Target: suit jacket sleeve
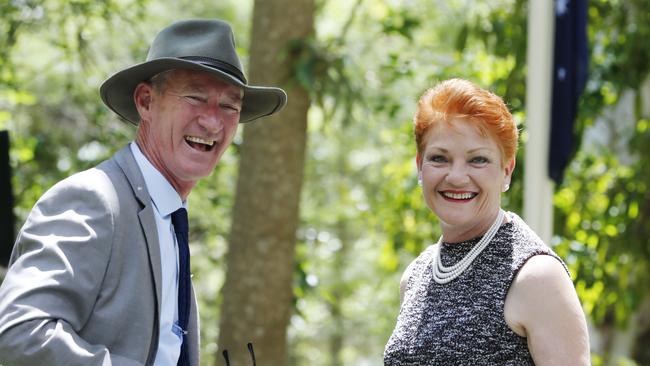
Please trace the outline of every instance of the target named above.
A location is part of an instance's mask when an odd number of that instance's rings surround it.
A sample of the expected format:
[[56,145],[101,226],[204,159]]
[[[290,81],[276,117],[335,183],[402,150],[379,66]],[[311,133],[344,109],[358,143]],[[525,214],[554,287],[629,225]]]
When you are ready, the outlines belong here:
[[73,176],[57,184],[38,201],[20,232],[15,245],[9,269],[0,289],[0,365],[142,365],[112,353],[102,344],[89,344],[82,336],[83,327],[89,317],[98,298],[114,242],[119,234],[115,229],[115,216],[119,209],[119,202],[114,188],[100,171],[90,170]]

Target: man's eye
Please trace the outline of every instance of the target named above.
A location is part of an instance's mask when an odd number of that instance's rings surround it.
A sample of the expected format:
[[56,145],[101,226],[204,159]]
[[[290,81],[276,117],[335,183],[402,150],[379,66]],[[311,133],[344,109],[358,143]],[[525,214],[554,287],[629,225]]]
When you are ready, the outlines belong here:
[[222,106],[220,107],[237,112],[239,112],[240,111],[240,107],[236,105],[232,104],[222,104]]
[[185,98],[190,102],[194,104],[203,103],[206,101],[204,97],[193,95],[186,95]]

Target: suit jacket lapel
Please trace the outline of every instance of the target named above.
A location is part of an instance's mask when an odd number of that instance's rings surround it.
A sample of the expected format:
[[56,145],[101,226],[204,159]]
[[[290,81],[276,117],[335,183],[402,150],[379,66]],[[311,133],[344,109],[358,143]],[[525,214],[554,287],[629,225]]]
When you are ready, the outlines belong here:
[[[143,230],[149,255],[149,262],[155,285],[155,290],[157,302],[157,314],[160,314],[161,299],[162,291],[162,276],[160,246],[156,227],[153,204],[142,174],[128,145],[115,154],[115,159],[117,163],[124,172],[136,198],[140,203],[143,208],[138,214],[141,226]],[[192,345],[190,355],[190,364],[198,364],[200,339],[199,336],[199,325],[197,304],[193,287],[191,288],[192,300],[192,304],[190,314],[190,325],[188,342]],[[149,359],[153,359],[154,355],[150,355]]]
[[160,247],[153,208],[153,205],[142,174],[133,156],[129,146],[127,146],[116,153],[115,158],[118,164],[124,172],[133,190],[135,196],[143,207],[138,214],[142,230],[146,239],[146,243],[149,256],[149,264],[153,275],[157,304],[157,313],[160,313],[162,287],[162,276]]

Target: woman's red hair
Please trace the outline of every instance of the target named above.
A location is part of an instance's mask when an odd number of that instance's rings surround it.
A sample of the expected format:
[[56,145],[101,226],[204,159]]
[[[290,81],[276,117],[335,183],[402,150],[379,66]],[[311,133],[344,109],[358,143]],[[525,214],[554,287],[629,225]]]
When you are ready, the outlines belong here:
[[495,138],[502,154],[502,163],[506,164],[514,159],[518,145],[518,130],[515,122],[510,112],[501,98],[469,81],[461,79],[449,79],[426,91],[419,99],[416,113],[414,118],[416,143],[419,156],[422,156],[424,139],[426,134],[432,127],[444,123],[452,127],[454,120],[461,119],[474,123],[481,133]]

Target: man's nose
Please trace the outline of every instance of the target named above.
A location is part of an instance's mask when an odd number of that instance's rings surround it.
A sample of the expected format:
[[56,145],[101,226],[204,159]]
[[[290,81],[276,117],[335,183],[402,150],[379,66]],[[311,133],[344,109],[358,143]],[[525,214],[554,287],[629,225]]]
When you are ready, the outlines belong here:
[[224,112],[221,106],[217,105],[209,105],[204,108],[198,120],[201,127],[205,129],[208,133],[213,134],[220,132],[223,128],[223,114]]

